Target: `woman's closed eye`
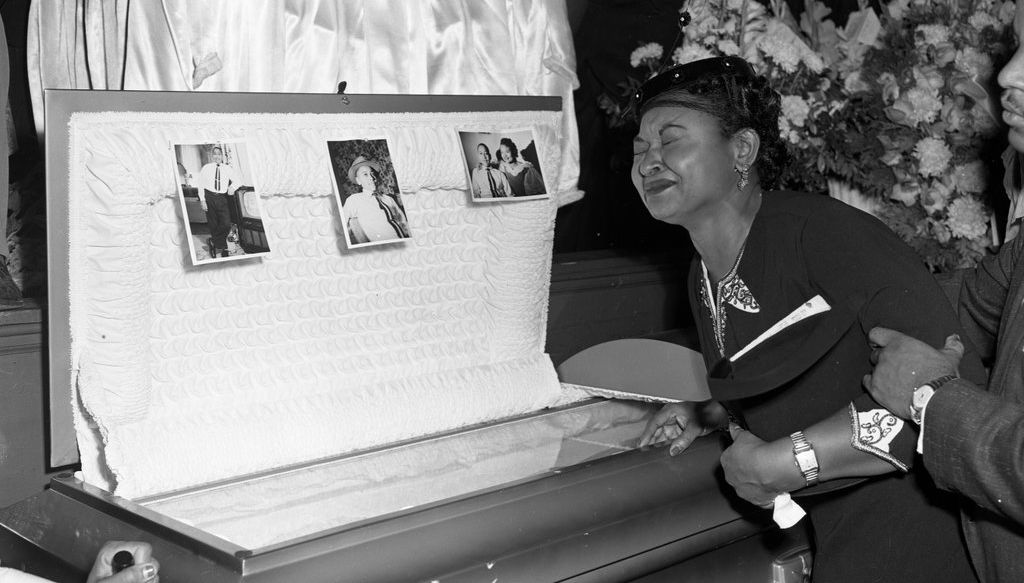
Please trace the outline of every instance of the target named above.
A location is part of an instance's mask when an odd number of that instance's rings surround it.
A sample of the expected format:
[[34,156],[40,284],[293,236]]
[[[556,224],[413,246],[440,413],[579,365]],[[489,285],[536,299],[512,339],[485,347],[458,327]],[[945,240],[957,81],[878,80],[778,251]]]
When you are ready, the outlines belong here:
[[684,134],[683,130],[677,127],[668,127],[659,134],[662,145],[668,145],[682,138]]

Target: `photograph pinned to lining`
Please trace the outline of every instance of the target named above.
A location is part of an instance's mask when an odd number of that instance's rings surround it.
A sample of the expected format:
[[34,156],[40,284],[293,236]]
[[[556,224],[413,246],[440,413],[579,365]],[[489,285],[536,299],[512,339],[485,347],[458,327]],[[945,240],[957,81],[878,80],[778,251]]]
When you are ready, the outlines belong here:
[[480,203],[539,199],[550,197],[542,174],[538,147],[531,128],[503,130],[499,132],[469,131],[458,131],[463,151],[471,200]]
[[394,169],[391,153],[386,139],[356,139],[352,140],[327,141],[332,180],[348,247],[353,248],[401,242],[412,238],[408,218]]
[[261,206],[260,193],[253,176],[253,168],[245,140],[171,144],[174,153],[176,183],[192,264],[199,265],[266,256],[271,251]]

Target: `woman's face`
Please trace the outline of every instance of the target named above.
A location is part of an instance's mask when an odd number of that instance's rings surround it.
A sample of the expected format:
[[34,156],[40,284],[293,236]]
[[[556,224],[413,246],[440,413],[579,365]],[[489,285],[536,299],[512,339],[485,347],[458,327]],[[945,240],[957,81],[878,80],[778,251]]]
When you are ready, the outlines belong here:
[[375,190],[376,185],[370,166],[364,165],[357,169],[355,176],[357,182],[365,192],[371,192]]
[[687,227],[711,212],[726,199],[736,185],[737,176],[733,168],[735,159],[732,141],[723,135],[718,120],[706,113],[681,107],[657,107],[648,111],[642,118],[638,134],[634,141],[634,155],[632,169],[632,180],[650,214],[658,220]]
[[1011,145],[1019,152],[1024,152],[1024,46],[1020,43],[1024,35],[1024,3],[1017,2],[1013,27],[1018,43],[1018,47],[1011,59],[1003,68],[998,75],[998,83],[1003,89],[1001,99],[1003,110],[1002,118],[1009,127],[1008,139]]
[[505,145],[501,145],[499,149],[501,158],[503,161],[510,163],[514,160],[513,159],[511,151],[509,147]]

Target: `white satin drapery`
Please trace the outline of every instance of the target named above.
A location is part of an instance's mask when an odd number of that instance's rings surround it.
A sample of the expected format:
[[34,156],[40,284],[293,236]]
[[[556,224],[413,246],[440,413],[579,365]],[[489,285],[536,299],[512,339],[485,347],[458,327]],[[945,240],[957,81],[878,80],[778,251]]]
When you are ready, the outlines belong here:
[[43,130],[43,88],[125,89],[129,90],[334,93],[340,81],[347,81],[347,93],[394,94],[548,95],[563,97],[563,162],[557,184],[558,192],[576,191],[579,172],[579,150],[572,92],[577,85],[574,53],[565,0],[217,0],[150,0],[130,3],[126,0],[35,0],[30,11],[28,62],[37,129]]

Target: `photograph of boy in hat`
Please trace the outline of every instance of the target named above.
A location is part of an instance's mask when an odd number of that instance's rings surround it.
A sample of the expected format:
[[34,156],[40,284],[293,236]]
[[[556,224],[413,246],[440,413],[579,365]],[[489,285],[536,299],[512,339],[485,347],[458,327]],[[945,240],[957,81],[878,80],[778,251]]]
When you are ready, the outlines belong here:
[[366,140],[327,141],[328,150],[333,172],[332,176],[337,194],[348,247],[355,247],[395,242],[411,238],[406,212],[400,194],[386,140]]

